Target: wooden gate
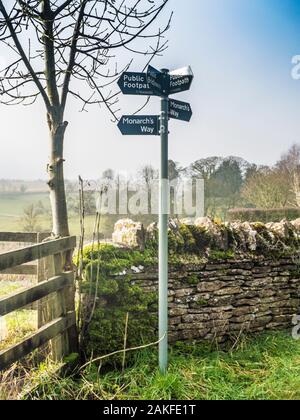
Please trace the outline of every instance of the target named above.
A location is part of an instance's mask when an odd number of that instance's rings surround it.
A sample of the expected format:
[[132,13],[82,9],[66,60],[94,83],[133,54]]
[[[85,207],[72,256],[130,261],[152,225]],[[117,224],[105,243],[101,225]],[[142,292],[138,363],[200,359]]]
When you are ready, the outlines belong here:
[[[49,342],[53,360],[61,360],[64,356],[78,352],[75,306],[75,284],[73,271],[65,272],[63,268],[63,255],[76,247],[76,237],[69,237],[40,243],[47,235],[43,234],[19,233],[0,233],[0,242],[36,243],[35,244],[0,254],[0,273],[9,274],[37,275],[38,280],[37,284],[23,291],[15,293],[0,299],[0,317],[37,302],[38,320],[37,331],[19,343],[0,352],[0,371],[4,369]],[[38,261],[37,265],[29,264]]]

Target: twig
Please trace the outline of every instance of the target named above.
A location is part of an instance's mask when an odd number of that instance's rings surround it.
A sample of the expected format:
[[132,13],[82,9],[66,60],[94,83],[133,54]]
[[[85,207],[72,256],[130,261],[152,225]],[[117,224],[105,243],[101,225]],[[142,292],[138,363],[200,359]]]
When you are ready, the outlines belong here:
[[135,347],[127,349],[123,349],[91,360],[85,364],[79,369],[82,370],[94,363],[104,360],[111,357],[125,352],[126,353],[134,351],[141,350],[148,348],[153,347],[159,344],[165,339],[166,335],[166,332],[163,337],[159,340],[156,342],[151,343],[146,345],[138,346],[140,347]]
[[126,353],[127,342],[128,334],[128,327],[129,315],[128,311],[126,315],[125,326],[124,343],[124,351],[122,363],[122,372],[123,374],[125,369]]

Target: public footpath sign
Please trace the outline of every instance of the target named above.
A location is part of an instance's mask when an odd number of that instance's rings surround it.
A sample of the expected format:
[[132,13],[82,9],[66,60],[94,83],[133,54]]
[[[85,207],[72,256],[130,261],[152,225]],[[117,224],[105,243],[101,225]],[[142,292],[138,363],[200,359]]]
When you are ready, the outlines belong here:
[[190,90],[194,76],[192,71],[190,67],[186,67],[181,69],[176,70],[167,74],[164,74],[160,71],[151,66],[149,66],[147,73],[147,80],[149,89],[153,91],[156,96],[170,95]]
[[118,82],[119,87],[124,95],[134,95],[151,96],[155,96],[156,94],[154,90],[150,88],[147,79],[147,73],[128,72],[123,73]]
[[163,73],[151,66],[149,66],[148,69],[147,76],[147,80],[150,88],[154,91],[157,96],[168,95],[169,91],[170,80],[170,76],[168,75],[169,74],[165,75]]
[[175,119],[183,121],[190,122],[191,119],[193,114],[192,109],[189,103],[179,101],[171,99],[169,101],[169,118]]
[[155,136],[159,135],[159,116],[143,116],[139,115],[133,116],[128,115],[128,116],[124,115],[119,121],[118,126],[120,130],[123,135],[155,135]]
[[174,94],[190,90],[194,77],[191,67],[186,67],[181,69],[170,72],[170,76],[171,76],[170,80],[169,95]]
[[149,65],[147,73],[132,73],[127,72],[123,74],[118,82],[121,91],[126,95],[136,95],[161,96],[161,111],[160,116],[126,115],[122,117],[118,124],[118,126],[123,135],[156,135],[160,135],[161,143],[160,185],[159,192],[160,198],[159,203],[159,323],[159,365],[161,373],[166,374],[168,365],[168,254],[169,201],[169,174],[168,165],[169,157],[168,153],[169,139],[169,120],[170,118],[189,122],[192,116],[192,111],[191,106],[187,103],[175,100],[169,98],[170,95],[186,91],[190,89],[194,76],[190,67],[188,67],[170,72],[166,68],[160,71]]

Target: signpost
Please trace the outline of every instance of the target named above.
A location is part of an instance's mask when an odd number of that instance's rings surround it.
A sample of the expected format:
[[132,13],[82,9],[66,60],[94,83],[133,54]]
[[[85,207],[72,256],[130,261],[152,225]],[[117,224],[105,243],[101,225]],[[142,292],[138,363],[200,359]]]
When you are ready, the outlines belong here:
[[[161,114],[160,123],[161,145],[160,187],[159,188],[160,193],[159,202],[159,339],[161,340],[159,344],[159,365],[162,373],[166,373],[168,362],[168,236],[169,214],[169,180],[168,147],[169,127],[168,129],[169,100],[168,95],[163,95],[161,98]],[[166,80],[169,76],[168,70],[162,70],[162,73]]]
[[185,68],[171,72],[165,69],[159,71],[150,65],[147,74],[143,73],[124,73],[118,83],[123,93],[129,95],[138,95],[161,96],[161,116],[123,116],[119,122],[118,126],[123,135],[160,135],[161,139],[160,189],[159,206],[159,365],[161,373],[166,373],[168,364],[168,235],[169,213],[169,181],[168,160],[169,117],[170,118],[189,122],[192,116],[192,111],[191,106],[187,103],[169,99],[169,95],[189,90],[191,86],[194,76],[190,67]]

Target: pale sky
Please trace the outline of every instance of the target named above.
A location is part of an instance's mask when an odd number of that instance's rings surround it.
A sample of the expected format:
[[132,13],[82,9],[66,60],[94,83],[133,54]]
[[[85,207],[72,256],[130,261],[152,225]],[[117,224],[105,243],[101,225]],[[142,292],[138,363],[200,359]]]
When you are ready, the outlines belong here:
[[[300,54],[300,0],[170,0],[169,10],[173,9],[175,13],[172,28],[169,33],[170,47],[163,57],[154,60],[155,67],[175,69],[188,65],[192,66],[195,76],[191,91],[176,95],[178,99],[191,103],[195,115],[190,123],[170,121],[170,158],[186,166],[197,159],[213,155],[235,155],[260,164],[273,164],[290,145],[300,141],[300,80],[296,81],[291,78],[292,57]],[[89,113],[79,113],[80,105],[76,103],[69,103],[67,118],[70,124],[66,134],[65,154],[66,160],[66,178],[75,178],[80,174],[85,178],[96,178],[107,168],[132,172],[145,163],[159,166],[159,137],[123,137],[105,109],[91,108]],[[27,179],[46,178],[46,168],[48,153],[48,137],[43,104],[39,102],[32,107],[6,107],[0,104],[1,137],[0,178],[18,178]],[[142,97],[119,97],[122,114],[131,114],[144,102]],[[159,99],[153,97],[143,114],[159,114]],[[142,70],[144,62],[139,56],[131,68],[134,72]],[[124,55],[119,59],[124,61]]]

